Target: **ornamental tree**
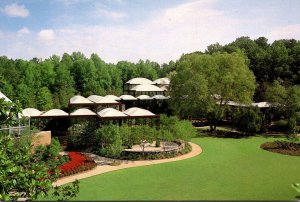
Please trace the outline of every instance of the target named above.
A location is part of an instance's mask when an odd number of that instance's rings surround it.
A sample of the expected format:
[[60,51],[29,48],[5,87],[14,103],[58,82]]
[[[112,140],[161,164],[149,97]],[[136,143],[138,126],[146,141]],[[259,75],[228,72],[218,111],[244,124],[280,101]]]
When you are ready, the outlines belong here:
[[176,65],[176,74],[173,75],[171,79],[170,90],[172,101],[171,105],[175,112],[181,116],[189,116],[193,115],[205,117],[208,121],[212,131],[215,130],[218,122],[223,117],[224,107],[229,101],[234,101],[240,103],[247,104],[251,103],[255,88],[255,77],[248,67],[248,60],[242,52],[235,52],[230,54],[226,53],[215,53],[211,55],[198,53],[194,53],[182,56]]

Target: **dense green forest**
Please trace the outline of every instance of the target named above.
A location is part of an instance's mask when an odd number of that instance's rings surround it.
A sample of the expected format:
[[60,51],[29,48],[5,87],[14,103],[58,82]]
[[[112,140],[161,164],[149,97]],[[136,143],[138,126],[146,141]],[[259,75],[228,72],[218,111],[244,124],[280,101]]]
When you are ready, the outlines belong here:
[[[102,95],[111,94],[119,95],[123,93],[123,84],[128,80],[135,77],[144,77],[152,80],[162,77],[169,77],[175,72],[178,61],[171,61],[167,64],[160,65],[156,62],[147,60],[145,61],[141,60],[137,63],[125,61],[121,61],[116,64],[107,63],[100,58],[96,53],[88,57],[78,51],[71,54],[66,53],[61,56],[54,55],[44,60],[34,58],[28,61],[20,59],[10,59],[5,56],[0,57],[0,91],[7,95],[11,100],[19,100],[23,107],[34,107],[42,110],[46,110],[52,108],[67,108],[69,98],[76,94],[87,96],[94,94]],[[222,46],[218,43],[207,46],[206,54],[212,54],[218,52],[226,52],[231,53],[240,50],[249,58],[248,65],[255,75],[257,84],[254,101],[264,101],[267,87],[275,81],[279,81],[283,86],[292,86],[300,83],[300,41],[292,39],[290,40],[277,40],[270,44],[264,36],[253,40],[248,37],[241,37],[230,43]]]

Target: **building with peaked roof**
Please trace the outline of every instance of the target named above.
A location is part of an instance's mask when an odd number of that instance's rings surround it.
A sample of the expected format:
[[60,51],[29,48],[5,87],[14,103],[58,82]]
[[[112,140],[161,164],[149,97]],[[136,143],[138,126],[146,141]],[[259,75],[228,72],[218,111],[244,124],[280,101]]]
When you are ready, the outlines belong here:
[[22,116],[27,117],[34,118],[39,116],[44,112],[39,111],[38,109],[32,108],[25,108],[27,109],[23,109],[22,112]]
[[116,109],[112,108],[106,108],[102,110],[97,113],[100,118],[102,118],[109,119],[107,118],[116,119],[121,119],[126,117],[128,116],[124,113]]
[[72,96],[74,97],[70,98],[69,103],[71,105],[90,105],[94,103],[90,100],[82,96],[78,95],[75,95],[77,96]]
[[130,90],[129,89],[129,94],[130,94],[137,97],[137,96],[142,95],[147,95],[151,96],[158,95],[162,95],[164,92],[165,91],[157,86],[150,84],[141,84],[139,85],[138,85],[134,87]]
[[133,108],[130,108],[124,111],[124,114],[127,114],[128,116],[135,117],[155,117],[156,115],[151,112],[147,110],[136,107],[131,107]]
[[60,109],[52,109],[50,110],[45,112],[40,115],[39,117],[44,118],[42,117],[47,118],[56,118],[63,117],[67,117],[70,115],[64,111]]
[[79,109],[78,109],[74,111],[71,113],[70,112],[70,117],[80,117],[93,116],[97,116],[95,115],[97,114],[89,109],[85,108],[81,108]]
[[93,102],[95,103],[99,103],[102,98],[103,100],[103,96],[96,95],[92,95],[87,98],[88,99]]

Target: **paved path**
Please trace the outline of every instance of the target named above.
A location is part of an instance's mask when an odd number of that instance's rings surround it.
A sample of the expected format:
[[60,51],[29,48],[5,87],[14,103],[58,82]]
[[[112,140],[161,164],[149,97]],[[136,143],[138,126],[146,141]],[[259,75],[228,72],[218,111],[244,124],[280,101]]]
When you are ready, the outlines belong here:
[[97,163],[97,167],[89,171],[87,171],[83,173],[77,174],[59,179],[59,180],[52,184],[55,186],[58,186],[75,181],[77,179],[82,179],[97,175],[104,173],[113,171],[123,169],[134,167],[145,166],[164,163],[182,160],[190,158],[199,155],[202,151],[201,147],[199,145],[189,142],[192,147],[192,151],[187,154],[186,154],[176,157],[168,159],[151,160],[135,161],[128,161],[122,160],[120,165],[114,166],[109,165],[111,160],[111,159],[101,157],[93,154],[89,154],[90,156],[94,158],[95,162]]

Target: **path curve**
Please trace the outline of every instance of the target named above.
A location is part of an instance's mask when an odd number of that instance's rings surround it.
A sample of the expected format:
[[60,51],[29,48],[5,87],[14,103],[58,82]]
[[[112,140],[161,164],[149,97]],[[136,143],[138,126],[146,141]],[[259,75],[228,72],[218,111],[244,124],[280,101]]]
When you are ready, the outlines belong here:
[[58,186],[72,182],[76,180],[77,179],[78,180],[105,173],[117,170],[135,167],[145,166],[164,163],[182,160],[194,157],[202,153],[202,148],[198,145],[194,143],[190,142],[189,143],[192,148],[191,152],[188,153],[183,155],[168,159],[150,160],[135,161],[121,160],[121,164],[117,166],[113,166],[105,164],[103,164],[103,160],[104,158],[93,154],[89,154],[90,156],[94,158],[96,163],[97,163],[97,167],[89,171],[62,178],[53,183],[53,186]]

